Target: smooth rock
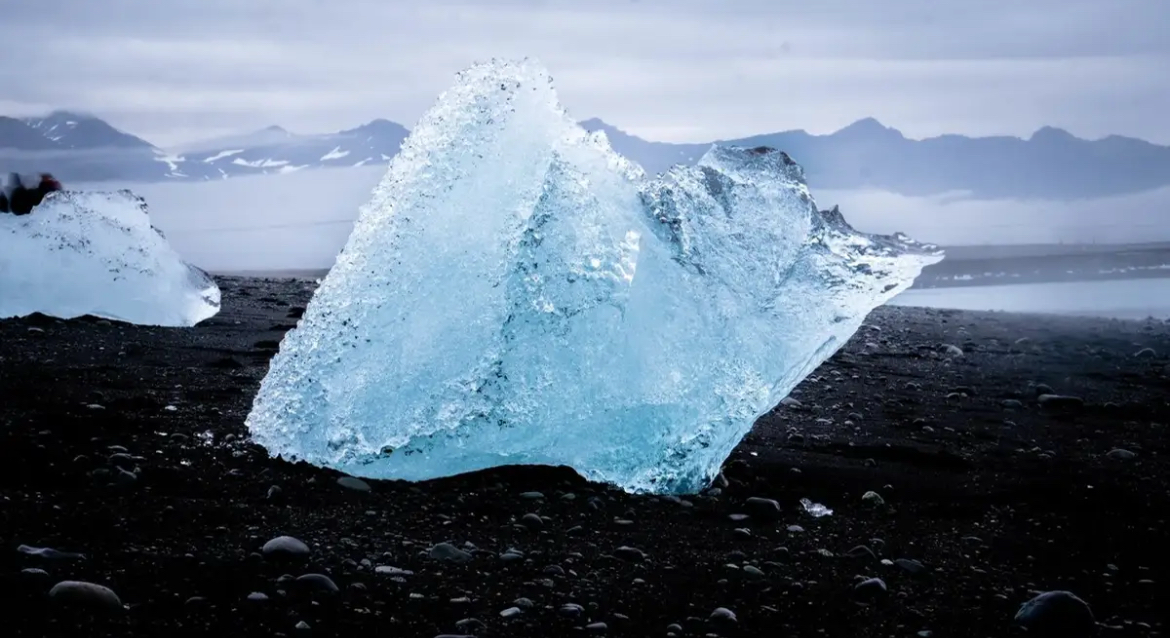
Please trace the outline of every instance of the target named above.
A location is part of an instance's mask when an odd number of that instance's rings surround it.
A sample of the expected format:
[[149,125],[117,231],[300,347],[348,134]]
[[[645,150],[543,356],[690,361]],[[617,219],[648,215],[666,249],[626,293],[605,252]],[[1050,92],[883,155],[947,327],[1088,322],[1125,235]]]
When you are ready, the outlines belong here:
[[122,609],[122,602],[113,590],[102,585],[81,581],[62,581],[53,586],[49,593],[49,597],[55,601],[76,608],[96,610],[116,611]]
[[1053,409],[1062,409],[1079,408],[1084,406],[1084,401],[1082,398],[1068,395],[1048,394],[1041,394],[1037,399],[1038,404],[1043,407]]
[[736,622],[737,620],[736,614],[728,608],[720,607],[712,611],[709,617],[710,620],[716,622]]
[[371,486],[361,479],[354,477],[344,476],[337,479],[337,484],[340,486],[352,490],[362,492],[371,492]]
[[473,555],[450,544],[444,542],[434,546],[428,551],[428,555],[431,559],[435,560],[459,563],[466,563],[473,559]]
[[21,544],[17,547],[17,551],[22,554],[48,560],[81,560],[86,559],[84,555],[80,553],[62,551],[47,547],[41,548]]
[[774,500],[760,497],[750,497],[745,502],[747,509],[754,515],[762,518],[769,519],[779,518],[782,512],[781,508],[778,502]]
[[308,546],[301,541],[291,536],[280,536],[270,540],[262,547],[261,551],[265,556],[280,557],[302,557],[307,556],[310,552]]
[[325,575],[317,573],[309,573],[296,578],[294,582],[307,589],[335,593],[339,591],[339,589],[332,579]]
[[875,507],[879,507],[885,505],[884,499],[877,493],[873,491],[867,491],[862,495],[861,499],[863,502]]
[[1050,591],[1041,594],[1023,604],[1014,617],[1015,622],[1028,629],[1030,635],[1042,636],[1048,638],[1084,638],[1096,634],[1095,618],[1088,604],[1070,591]]
[[885,595],[888,591],[886,584],[881,578],[869,578],[855,585],[854,591],[857,596],[864,598],[873,598]]
[[646,559],[645,553],[639,549],[627,546],[623,546],[617,548],[613,553],[616,557],[633,562],[640,562]]

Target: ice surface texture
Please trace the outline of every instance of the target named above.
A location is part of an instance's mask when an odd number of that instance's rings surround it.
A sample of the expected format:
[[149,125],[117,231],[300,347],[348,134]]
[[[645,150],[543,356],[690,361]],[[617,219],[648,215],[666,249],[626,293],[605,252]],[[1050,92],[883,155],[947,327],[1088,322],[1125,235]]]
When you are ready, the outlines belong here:
[[362,212],[345,249],[272,363],[247,421],[253,438],[273,453],[366,477],[423,480],[508,464],[568,465],[587,477],[633,491],[690,492],[705,485],[756,420],[852,335],[869,311],[910,285],[923,266],[942,258],[903,237],[869,237],[854,232],[836,212],[818,213],[799,166],[780,151],[713,147],[696,168],[678,168],[654,180],[611,150],[602,134],[587,134],[561,109],[547,73],[534,61],[487,63],[470,68],[420,121]]
[[65,192],[50,193],[29,215],[0,214],[0,318],[23,316],[36,312],[61,318],[91,315],[138,324],[166,326],[191,326],[218,313],[220,306],[220,289],[206,273],[185,263],[161,234],[151,226],[144,201],[129,191],[107,192]]

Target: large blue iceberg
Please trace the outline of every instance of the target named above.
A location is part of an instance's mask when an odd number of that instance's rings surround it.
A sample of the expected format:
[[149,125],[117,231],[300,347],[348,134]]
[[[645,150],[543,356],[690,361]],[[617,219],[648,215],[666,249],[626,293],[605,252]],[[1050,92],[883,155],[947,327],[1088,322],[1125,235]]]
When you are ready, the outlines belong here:
[[868,313],[909,286],[924,266],[942,258],[935,249],[899,236],[869,236],[854,232],[836,212],[819,213],[796,162],[776,150],[713,147],[695,168],[676,168],[655,179],[611,150],[603,133],[587,134],[561,109],[547,73],[537,62],[489,62],[465,70],[418,124],[360,216],[348,243],[271,365],[247,421],[252,437],[272,453],[365,477],[423,480],[508,464],[568,465],[586,477],[634,491],[685,493],[704,487],[759,415],[769,410],[854,333]]

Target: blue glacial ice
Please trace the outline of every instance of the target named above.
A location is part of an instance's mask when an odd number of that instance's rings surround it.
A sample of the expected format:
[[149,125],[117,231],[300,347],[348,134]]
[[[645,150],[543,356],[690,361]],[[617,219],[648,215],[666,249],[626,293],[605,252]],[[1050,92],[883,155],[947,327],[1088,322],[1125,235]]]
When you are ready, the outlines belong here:
[[64,192],[51,193],[29,215],[0,214],[0,318],[25,316],[36,312],[64,319],[90,315],[145,325],[188,327],[215,315],[220,309],[220,291],[214,280],[201,270],[184,262],[162,234],[151,225],[144,201],[129,191],[105,192]]
[[272,454],[334,468],[360,477],[423,480],[510,464],[568,465],[586,477],[632,491],[686,493],[706,486],[754,422],[851,337],[869,312],[909,286],[924,266],[943,258],[934,248],[902,237],[857,234],[836,211],[819,213],[797,163],[775,150],[713,147],[694,168],[676,168],[654,179],[611,150],[603,134],[582,131],[559,105],[549,76],[539,64],[528,60],[484,63],[466,70],[417,125],[363,210],[341,255],[272,362],[247,421],[252,437]]

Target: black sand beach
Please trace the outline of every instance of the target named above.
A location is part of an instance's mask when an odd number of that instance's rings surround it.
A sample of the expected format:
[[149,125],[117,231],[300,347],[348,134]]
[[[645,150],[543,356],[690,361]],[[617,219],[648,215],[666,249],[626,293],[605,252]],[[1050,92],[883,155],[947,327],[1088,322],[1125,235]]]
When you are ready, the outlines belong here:
[[[1018,606],[1043,590],[1071,590],[1090,604],[1102,636],[1164,635],[1170,564],[1170,436],[1170,324],[882,307],[846,347],[800,386],[794,404],[765,415],[729,461],[716,490],[683,499],[628,495],[583,481],[563,468],[508,468],[422,484],[371,481],[367,492],[338,485],[336,472],[277,461],[247,442],[243,422],[268,360],[312,293],[310,283],[286,280],[224,279],[224,313],[191,330],[134,327],[89,319],[62,321],[40,317],[0,321],[0,585],[4,636],[370,636],[703,636],[996,637],[1025,634],[1011,623]],[[109,586],[121,604],[92,609],[48,590],[66,579]],[[263,554],[265,543],[284,534],[305,542],[307,556]],[[831,507],[834,514],[816,519],[801,509],[802,497]],[[1072,395],[1078,399],[1040,405],[1040,394]],[[84,554],[47,556],[29,547]]]

